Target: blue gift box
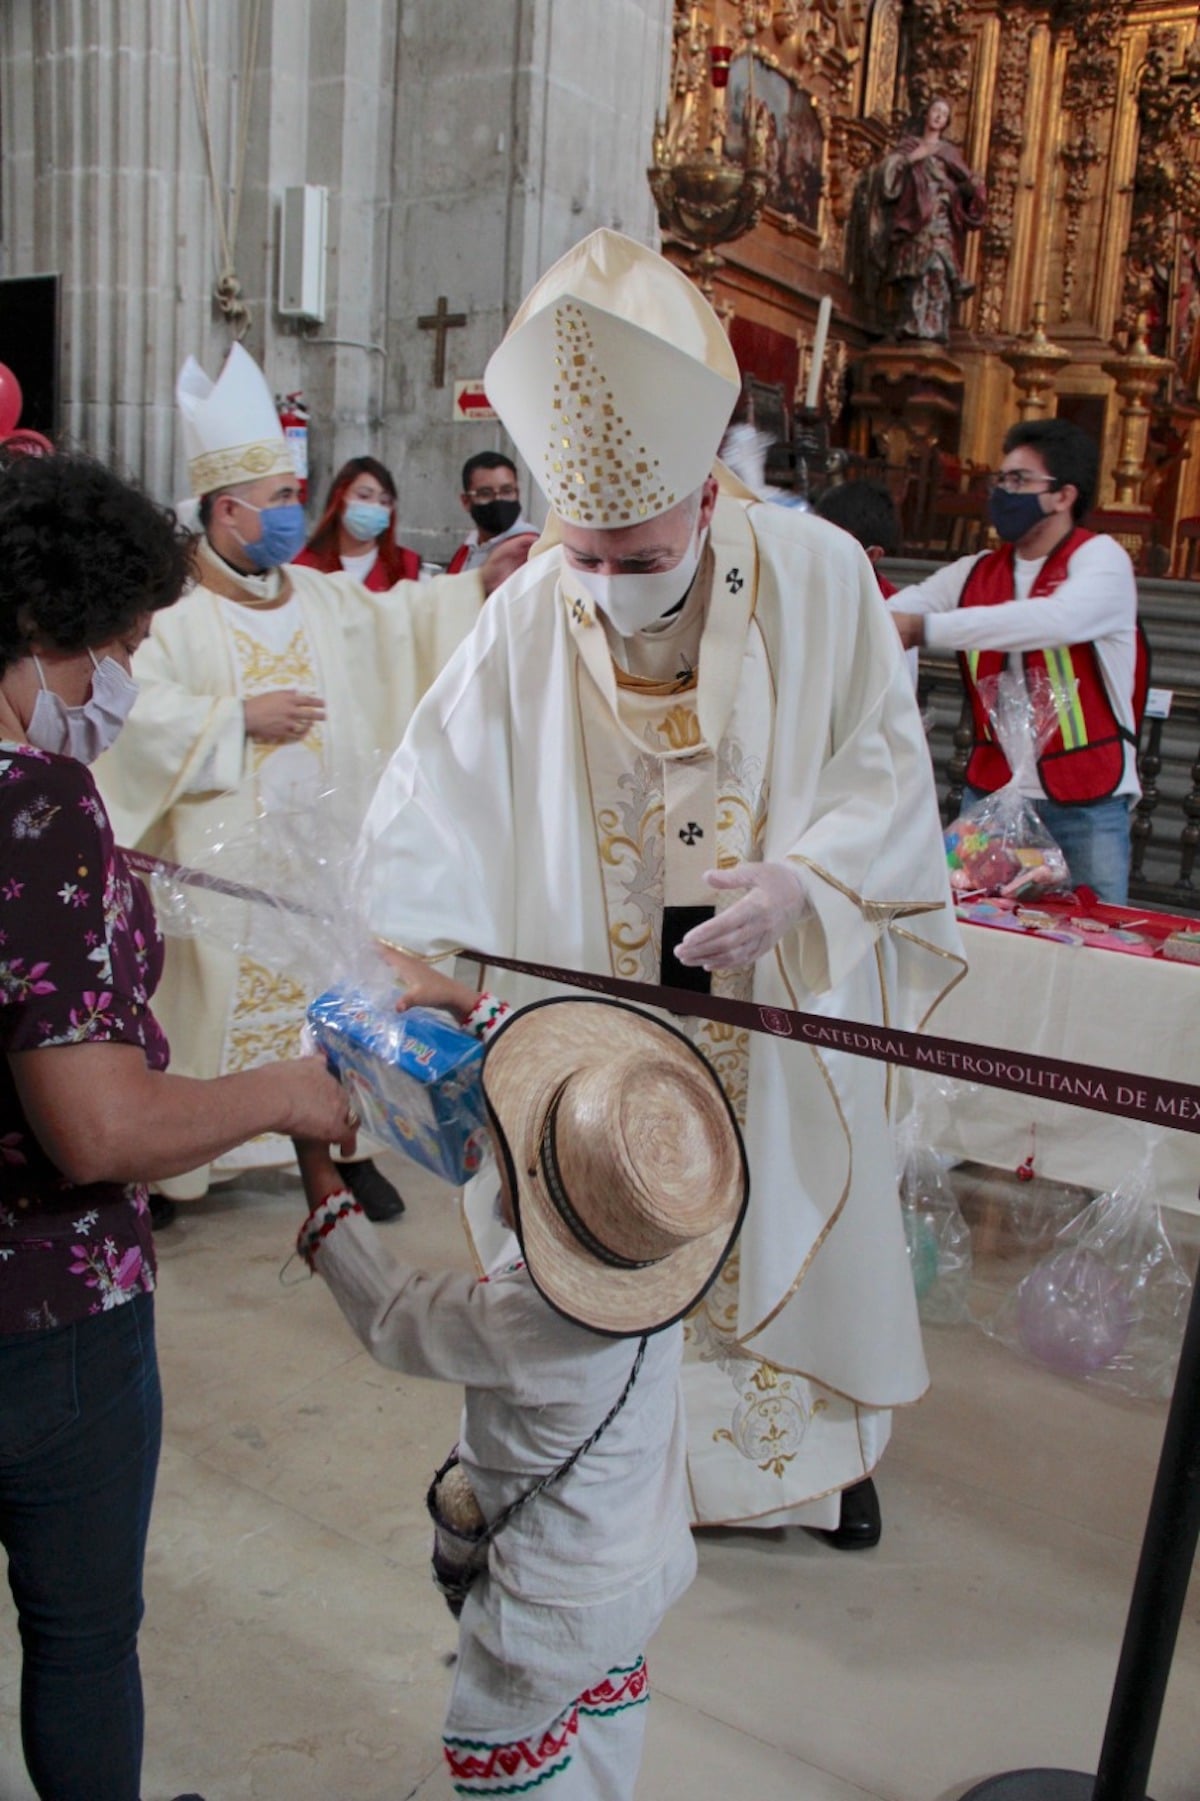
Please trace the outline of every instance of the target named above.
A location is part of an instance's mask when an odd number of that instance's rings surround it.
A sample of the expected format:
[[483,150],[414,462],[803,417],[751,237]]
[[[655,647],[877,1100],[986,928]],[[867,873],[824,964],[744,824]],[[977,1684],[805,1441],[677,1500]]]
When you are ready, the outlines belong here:
[[417,1008],[399,1014],[387,1000],[377,1000],[358,990],[329,990],[310,1004],[307,1017],[310,1030],[352,1100],[366,1133],[409,1156],[450,1183],[461,1186],[477,1171],[488,1148],[487,1121],[480,1077],[484,1044],[433,1009]]

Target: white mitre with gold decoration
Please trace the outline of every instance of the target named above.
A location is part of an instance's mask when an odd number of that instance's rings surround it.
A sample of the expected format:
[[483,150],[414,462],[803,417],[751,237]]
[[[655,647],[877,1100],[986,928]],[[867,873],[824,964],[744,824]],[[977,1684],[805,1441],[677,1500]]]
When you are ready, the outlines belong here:
[[194,358],[189,356],[177,379],[176,396],[182,419],[189,478],[193,493],[199,497],[219,489],[280,474],[295,475],[295,462],[281,428],[271,391],[259,366],[237,342],[232,346],[216,383],[211,381]]
[[487,395],[559,518],[590,527],[620,529],[657,516],[700,487],[709,474],[740,389],[740,376],[729,340],[712,308],[686,276],[657,253],[620,234],[603,228],[592,233],[558,262],[531,290],[486,369]]

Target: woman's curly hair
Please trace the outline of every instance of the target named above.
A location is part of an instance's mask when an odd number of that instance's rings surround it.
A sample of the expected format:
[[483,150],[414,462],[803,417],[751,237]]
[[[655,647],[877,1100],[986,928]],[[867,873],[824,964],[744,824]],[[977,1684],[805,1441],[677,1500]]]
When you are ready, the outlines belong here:
[[121,636],[143,614],[169,606],[178,599],[190,575],[190,539],[169,511],[91,457],[72,452],[40,457],[23,455],[4,458],[0,451],[0,672],[27,655],[37,641],[70,652],[98,646]]

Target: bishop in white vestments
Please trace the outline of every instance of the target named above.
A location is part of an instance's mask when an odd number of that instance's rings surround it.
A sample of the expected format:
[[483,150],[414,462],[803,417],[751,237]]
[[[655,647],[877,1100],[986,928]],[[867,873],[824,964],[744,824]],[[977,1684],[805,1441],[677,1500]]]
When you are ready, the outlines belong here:
[[[325,794],[335,793],[339,818],[359,825],[382,760],[396,747],[418,700],[478,617],[486,582],[477,574],[400,585],[374,594],[349,577],[290,565],[306,534],[294,465],[263,373],[244,350],[235,344],[215,384],[189,358],[177,387],[193,492],[199,497],[202,532],[196,544],[196,584],[156,627],[133,661],[140,694],[122,741],[94,769],[120,843],[185,865],[210,858],[215,838],[246,838],[254,820],[288,809],[303,815]],[[158,1005],[178,1071],[210,1078],[295,1053],[307,996],[293,974],[255,953],[253,934],[247,948],[190,938],[171,938]],[[205,1192],[210,1176],[292,1161],[291,1142],[273,1135],[253,1142],[213,1166],[161,1184],[168,1196],[191,1199]],[[368,1162],[348,1169],[347,1180],[372,1184],[361,1200],[377,1219],[401,1209],[395,1194]]]
[[[618,234],[598,231],[557,264],[531,292],[487,369],[488,394],[554,508],[551,523],[531,561],[503,587],[421,704],[370,808],[364,841],[371,921],[381,936],[424,955],[480,951],[875,1023],[918,1027],[962,971],[931,769],[910,681],[870,565],[851,538],[807,514],[758,503],[713,463],[740,379],[725,333],[697,289],[663,259]],[[695,1522],[840,1529],[842,1490],[862,1490],[887,1444],[892,1408],[918,1400],[928,1383],[898,1201],[885,1065],[713,1022],[677,1021],[710,1058],[743,1122],[751,1171],[750,1204],[737,1249],[688,1326],[685,1371],[690,1502]],[[515,1001],[534,997],[539,985],[498,971],[490,983]]]

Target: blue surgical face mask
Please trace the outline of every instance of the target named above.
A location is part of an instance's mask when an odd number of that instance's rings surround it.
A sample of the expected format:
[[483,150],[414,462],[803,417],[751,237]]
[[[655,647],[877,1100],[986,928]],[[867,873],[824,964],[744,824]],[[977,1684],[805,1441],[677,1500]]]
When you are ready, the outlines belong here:
[[252,543],[238,537],[246,555],[257,571],[265,572],[290,561],[303,547],[306,537],[306,522],[303,508],[298,502],[268,507],[260,507],[235,496],[236,504],[257,512],[262,522],[261,537]]
[[389,507],[379,504],[352,500],[342,510],[342,523],[353,538],[362,543],[373,542],[387,528],[391,515]]
[[1041,506],[1039,493],[1011,493],[1001,489],[993,489],[989,497],[989,519],[1000,537],[1006,543],[1017,543],[1047,517]]

